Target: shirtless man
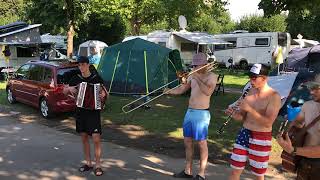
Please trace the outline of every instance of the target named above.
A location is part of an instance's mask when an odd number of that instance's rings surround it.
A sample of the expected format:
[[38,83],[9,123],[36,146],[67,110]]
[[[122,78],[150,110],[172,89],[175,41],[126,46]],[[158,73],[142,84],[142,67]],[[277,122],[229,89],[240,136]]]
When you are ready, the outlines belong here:
[[225,111],[228,115],[232,114],[232,118],[243,122],[243,126],[238,135],[235,143],[230,162],[232,169],[231,175],[229,177],[230,180],[238,180],[245,166],[248,158],[251,169],[251,172],[255,175],[256,179],[264,179],[264,175],[267,169],[270,150],[271,150],[272,126],[278,114],[281,104],[281,100],[280,95],[267,84],[268,67],[261,64],[254,64],[250,70],[249,76],[252,87],[246,97],[238,102],[239,110],[235,110],[233,114],[234,109],[230,107]]
[[[184,141],[186,153],[186,162],[185,169],[179,173],[174,174],[174,177],[179,178],[193,178],[192,171],[193,149],[193,140],[197,142],[200,150],[200,169],[198,174],[193,179],[200,180],[205,180],[205,171],[207,163],[208,155],[207,140],[208,128],[210,121],[210,114],[209,110],[210,102],[210,98],[215,88],[217,80],[217,75],[211,72],[207,72],[207,68],[203,68],[182,81],[183,84],[177,89],[173,90],[166,89],[165,92],[166,94],[177,95],[182,94],[191,88],[191,95],[189,101],[189,105],[184,119],[183,128]],[[192,66],[196,68],[194,70],[202,67],[207,64],[207,58],[204,53],[200,53],[193,56]]]
[[[319,180],[320,178],[320,121],[319,121],[307,130],[307,134],[305,138],[303,147],[294,147],[287,133],[284,138],[281,133],[277,137],[277,141],[284,151],[293,155],[301,156],[301,160],[298,167],[296,180]],[[316,118],[320,115],[320,74],[318,74],[313,81],[310,81],[306,84],[312,96],[312,100],[305,102],[302,107],[300,114],[296,118],[290,125],[288,128],[296,127],[301,128],[308,125]]]

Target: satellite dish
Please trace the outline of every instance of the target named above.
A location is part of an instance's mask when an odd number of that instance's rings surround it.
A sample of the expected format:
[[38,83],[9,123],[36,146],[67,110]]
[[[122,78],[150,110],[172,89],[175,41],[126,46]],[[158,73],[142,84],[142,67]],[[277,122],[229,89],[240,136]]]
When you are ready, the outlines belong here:
[[185,17],[186,16],[180,15],[178,19],[179,25],[179,26],[182,30],[186,30],[185,29],[187,26],[187,21]]

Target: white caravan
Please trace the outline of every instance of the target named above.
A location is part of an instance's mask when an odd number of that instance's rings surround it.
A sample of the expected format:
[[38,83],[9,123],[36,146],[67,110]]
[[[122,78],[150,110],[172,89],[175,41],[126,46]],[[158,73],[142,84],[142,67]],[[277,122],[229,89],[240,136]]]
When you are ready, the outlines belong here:
[[270,66],[273,64],[272,56],[275,51],[280,47],[282,48],[282,52],[284,60],[288,55],[290,48],[291,37],[289,33],[273,32],[262,32],[260,33],[242,33],[224,34],[220,34],[213,36],[216,38],[222,39],[233,44],[213,45],[211,48],[219,63],[224,64],[228,67],[232,62],[234,66],[235,65],[240,65],[241,68],[246,69],[250,65],[255,63],[259,63],[264,64]]
[[135,38],[141,38],[151,42],[153,42],[171,49],[176,49],[180,51],[181,58],[183,59],[185,64],[191,64],[194,53],[203,52],[208,54],[208,58],[214,58],[210,51],[209,47],[215,45],[219,45],[232,44],[230,43],[214,37],[214,36],[207,33],[197,32],[189,32],[185,30],[187,26],[187,19],[183,16],[179,16],[178,20],[181,31],[167,32],[169,31],[156,31],[152,32],[145,36],[133,36],[125,38],[122,42]]
[[133,36],[125,38],[123,42],[131,39],[144,37],[142,38],[146,40],[163,46],[172,49],[176,49],[180,51],[181,58],[183,59],[185,64],[191,64],[193,55],[198,52],[203,52],[208,54],[208,58],[210,58],[210,51],[209,47],[211,47],[214,45],[218,45],[233,44],[220,39],[218,39],[211,35],[207,33],[199,32],[188,32],[184,30],[180,31],[171,32],[165,31],[155,31],[150,33],[146,36]]

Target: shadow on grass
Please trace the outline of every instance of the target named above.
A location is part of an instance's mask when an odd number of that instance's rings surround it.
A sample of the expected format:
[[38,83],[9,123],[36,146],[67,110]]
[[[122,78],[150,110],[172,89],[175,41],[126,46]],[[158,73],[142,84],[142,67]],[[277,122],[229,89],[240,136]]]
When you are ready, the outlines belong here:
[[[136,148],[154,152],[168,155],[174,157],[181,158],[185,158],[182,130],[181,128],[185,112],[187,108],[188,100],[188,96],[180,96],[176,97],[164,96],[157,100],[150,103],[151,109],[139,109],[129,114],[122,113],[121,108],[123,105],[133,100],[133,98],[115,96],[111,96],[107,103],[106,109],[102,112],[103,136],[104,140],[128,147]],[[208,140],[209,154],[209,161],[215,163],[225,163],[228,161],[230,152],[236,135],[242,124],[231,121],[226,128],[224,133],[218,135],[217,131],[227,118],[224,114],[224,109],[238,98],[239,94],[233,94],[227,93],[224,95],[212,96],[210,111],[211,113],[211,120],[209,128]],[[19,119],[28,123],[36,122],[56,129],[64,132],[75,133],[75,120],[72,113],[60,114],[49,120],[41,118],[38,110],[22,104],[18,103],[8,107],[21,112]],[[278,120],[275,124],[275,135],[280,123]],[[198,149],[195,147],[195,158],[198,158]]]

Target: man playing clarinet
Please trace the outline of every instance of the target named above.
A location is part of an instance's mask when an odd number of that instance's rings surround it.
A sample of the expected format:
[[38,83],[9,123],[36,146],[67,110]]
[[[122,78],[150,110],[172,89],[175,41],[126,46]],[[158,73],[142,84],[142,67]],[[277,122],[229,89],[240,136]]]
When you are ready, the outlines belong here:
[[227,114],[232,116],[233,119],[243,122],[243,126],[240,131],[235,142],[230,161],[232,169],[231,175],[229,177],[230,180],[239,180],[248,159],[250,165],[251,171],[256,178],[260,180],[264,178],[268,165],[269,155],[271,150],[272,126],[277,116],[281,106],[281,100],[280,95],[267,84],[268,77],[268,67],[261,64],[254,64],[250,70],[249,75],[252,88],[249,91],[246,97],[238,102],[239,110],[235,110],[230,107],[226,110]]

